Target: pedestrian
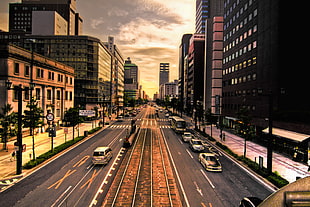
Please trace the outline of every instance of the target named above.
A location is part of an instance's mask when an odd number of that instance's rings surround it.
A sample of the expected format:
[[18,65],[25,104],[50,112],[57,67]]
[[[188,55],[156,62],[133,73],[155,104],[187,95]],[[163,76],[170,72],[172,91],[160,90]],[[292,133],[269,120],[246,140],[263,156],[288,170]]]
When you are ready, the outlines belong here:
[[16,155],[15,151],[16,150],[14,150],[11,155],[10,161],[13,162],[11,161],[15,161],[15,153]]
[[308,172],[310,172],[310,157],[307,162],[308,166]]

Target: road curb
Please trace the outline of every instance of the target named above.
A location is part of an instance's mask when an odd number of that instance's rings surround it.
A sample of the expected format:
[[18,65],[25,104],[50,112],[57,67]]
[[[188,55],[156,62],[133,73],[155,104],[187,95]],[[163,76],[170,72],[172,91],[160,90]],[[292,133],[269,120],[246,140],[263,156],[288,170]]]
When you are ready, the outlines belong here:
[[267,187],[273,192],[274,192],[280,189],[279,188],[275,186],[275,185],[265,178],[254,171],[241,161],[240,161],[228,153],[224,150],[219,147],[211,141],[206,137],[200,134],[198,131],[194,130],[195,132],[199,134],[199,137],[202,137],[204,141],[206,141],[213,147],[219,151],[227,157],[232,160],[236,163],[238,163],[240,167],[245,169],[246,173],[253,177],[258,181],[262,183]]
[[11,177],[4,178],[0,180],[4,181],[15,179],[19,179],[18,180],[10,185],[3,189],[0,189],[0,192],[4,192],[5,191],[15,184],[21,181],[32,174],[44,167],[44,166],[57,159],[76,147],[92,138],[92,137],[105,130],[109,126],[105,127],[104,127],[92,134],[91,134],[83,139],[60,152],[56,154],[50,158],[41,163],[34,167],[30,169],[23,169],[23,173],[20,175],[15,175]]

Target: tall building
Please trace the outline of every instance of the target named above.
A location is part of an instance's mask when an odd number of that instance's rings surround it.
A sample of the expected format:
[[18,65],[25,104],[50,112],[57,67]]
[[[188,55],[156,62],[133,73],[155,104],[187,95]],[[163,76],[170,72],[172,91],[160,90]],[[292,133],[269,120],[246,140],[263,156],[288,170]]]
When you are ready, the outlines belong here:
[[111,98],[112,98],[111,102],[112,106],[114,106],[113,110],[117,112],[118,115],[119,110],[121,110],[124,104],[124,59],[118,47],[114,43],[114,37],[108,37],[108,42],[104,43],[104,45],[108,48],[112,55],[112,61],[111,82]]
[[188,57],[188,69],[186,87],[186,111],[191,114],[192,114],[198,103],[202,103],[203,99],[204,91],[204,68],[205,46],[205,35],[201,34],[193,34],[193,35],[190,40],[189,52]]
[[223,56],[222,52],[223,48],[223,24],[224,4],[224,0],[209,0],[209,14],[207,19],[206,17],[206,28],[205,33],[206,37],[205,46],[205,68],[204,73],[205,77],[204,86],[204,93],[203,108],[206,110],[211,109],[211,112],[218,115],[221,111],[222,83],[222,75],[221,71],[222,69],[222,60]]
[[139,74],[138,67],[136,64],[132,63],[131,59],[128,57],[126,61],[125,59],[124,70],[124,96],[126,96],[128,98],[138,99],[139,97],[139,81],[138,83],[139,78]]
[[22,3],[10,3],[9,8],[9,32],[19,31],[23,31],[28,34],[31,34],[34,26],[40,26],[32,23],[36,23],[41,20],[36,18],[38,14],[34,14],[34,12],[41,11],[41,17],[47,16],[42,13],[49,11],[54,11],[58,13],[67,23],[67,35],[80,35],[82,30],[82,25],[83,21],[80,15],[76,11],[76,0],[22,0]]
[[184,34],[182,38],[181,45],[180,43],[179,50],[179,78],[178,89],[179,99],[182,104],[181,110],[183,111],[186,107],[186,93],[185,95],[187,78],[188,64],[188,55],[190,39],[192,36],[192,34]]
[[74,94],[75,100],[75,106],[79,105],[88,109],[90,109],[104,102],[110,106],[111,100],[111,86],[112,54],[109,50],[99,39],[88,36],[54,36],[37,36],[29,35],[23,40],[24,44],[24,48],[34,51],[45,56],[66,64],[74,68],[75,78],[75,89]]
[[167,63],[160,63],[160,67],[159,80],[159,85],[164,84],[168,82],[169,82],[169,65],[171,64]]
[[206,19],[209,18],[209,12],[210,4],[210,0],[196,0],[196,33],[201,34],[205,34],[206,28]]
[[[252,118],[252,122],[260,129],[266,128],[269,124],[266,120],[269,116],[269,109],[272,109],[273,126],[304,133],[309,133],[309,127],[305,127],[305,124],[310,124],[310,120],[303,115],[309,114],[309,109],[304,91],[308,86],[308,78],[304,76],[305,72],[305,68],[300,60],[305,58],[302,54],[297,52],[304,46],[295,43],[297,39],[304,40],[302,34],[293,29],[289,29],[285,23],[285,17],[288,12],[298,16],[299,10],[295,7],[301,7],[292,5],[293,9],[285,6],[284,1],[272,0],[250,0],[244,1],[236,0],[232,1],[225,0],[224,27],[224,46],[223,69],[223,111],[227,118],[228,124],[233,124],[238,112],[245,107]],[[293,85],[292,80],[296,80]]]

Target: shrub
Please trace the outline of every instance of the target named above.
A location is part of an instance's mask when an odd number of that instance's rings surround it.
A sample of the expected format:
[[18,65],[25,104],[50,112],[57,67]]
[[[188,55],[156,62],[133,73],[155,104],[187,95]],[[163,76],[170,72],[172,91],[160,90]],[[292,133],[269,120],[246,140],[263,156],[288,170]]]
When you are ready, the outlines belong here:
[[76,143],[85,138],[84,136],[79,136],[81,137],[78,137],[73,140],[68,141],[54,148],[54,149],[52,152],[51,150],[43,154],[42,154],[35,159],[31,160],[25,164],[24,164],[23,168],[26,169],[30,169],[40,164],[46,160],[52,157],[62,151],[66,149]]

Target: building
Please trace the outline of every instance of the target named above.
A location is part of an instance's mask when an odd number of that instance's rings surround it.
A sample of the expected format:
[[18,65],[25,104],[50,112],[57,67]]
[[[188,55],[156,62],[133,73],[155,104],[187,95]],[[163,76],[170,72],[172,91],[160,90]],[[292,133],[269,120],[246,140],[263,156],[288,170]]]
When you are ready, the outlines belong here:
[[171,99],[175,98],[178,98],[178,80],[174,80],[174,82],[169,82],[161,85],[161,90],[160,90],[162,94],[160,94],[161,98],[161,99],[165,100],[168,96],[170,101]]
[[33,11],[32,14],[32,34],[35,35],[67,35],[68,33],[68,22],[55,11]]
[[[225,1],[224,26],[224,41],[223,74],[223,112],[228,118],[231,125],[241,108],[247,108],[253,117],[261,117],[261,119],[268,117],[268,98],[262,98],[262,96],[258,96],[258,92],[262,89],[265,93],[269,93],[270,90],[274,91],[274,97],[279,96],[275,94],[278,89],[279,80],[275,75],[280,71],[277,71],[277,53],[278,43],[276,39],[272,40],[268,34],[274,30],[276,33],[278,21],[267,15],[265,21],[263,15],[267,12],[263,7],[259,14],[259,0],[237,1]],[[268,12],[277,12],[277,8],[273,10]]]
[[108,48],[98,39],[90,36],[69,36],[67,35],[63,36],[57,35],[59,36],[52,35],[54,36],[28,36],[23,41],[24,48],[34,51],[45,56],[66,64],[74,68],[75,78],[75,82],[74,105],[83,107],[88,109],[92,109],[99,104],[105,103],[107,106],[111,106],[111,81],[112,59],[112,54]]
[[0,47],[0,83],[0,106],[4,106],[6,104],[11,104],[15,112],[17,112],[18,106],[18,100],[16,91],[12,90],[7,90],[5,83],[9,80],[12,84],[13,87],[21,84],[23,88],[29,88],[30,82],[34,83],[35,86],[31,93],[28,91],[24,91],[22,99],[23,100],[22,104],[23,112],[26,108],[26,104],[30,102],[31,96],[35,98],[38,103],[38,106],[42,108],[45,116],[49,112],[53,113],[55,117],[55,123],[59,125],[64,116],[65,111],[74,106],[74,68],[51,59],[10,44],[1,44]]
[[[54,11],[58,13],[67,23],[67,35],[80,35],[82,31],[82,25],[83,21],[80,15],[76,11],[76,0],[56,0],[58,1],[52,0],[22,0],[22,3],[10,3],[9,8],[9,32],[19,31],[23,31],[28,34],[31,34],[33,30],[33,22],[38,24],[36,26],[40,25],[35,18],[39,13],[33,14],[38,11],[41,11],[40,15],[47,16],[47,14],[42,15],[45,11]],[[38,27],[35,31],[39,31]],[[37,20],[40,22],[42,20]]]
[[136,101],[139,97],[139,72],[138,67],[136,64],[132,63],[131,59],[128,57],[126,61],[125,59],[124,70],[124,96],[126,96],[128,98],[136,99]]
[[112,106],[114,106],[113,109],[114,113],[116,111],[118,115],[119,110],[123,110],[122,109],[124,105],[124,59],[118,47],[114,43],[114,38],[112,37],[108,37],[108,42],[104,43],[107,48],[108,48],[112,55],[112,63],[111,80],[112,84],[111,89]]
[[167,63],[160,63],[160,67],[159,80],[159,85],[164,84],[168,82],[169,82],[169,65],[171,64]]
[[[287,29],[284,18],[288,12],[292,12],[290,16],[307,14],[299,11],[300,6],[292,5],[292,8],[286,8],[284,2],[275,0],[254,0],[242,1],[238,0],[230,1],[225,0],[224,8],[224,46],[223,69],[223,112],[226,116],[226,120],[229,126],[233,126],[234,121],[237,117],[237,112],[244,108],[247,109],[249,115],[252,119],[252,123],[257,127],[258,131],[267,127],[268,123],[267,119],[272,115],[273,123],[274,127],[309,134],[309,127],[310,122],[308,117],[309,109],[304,91],[308,86],[308,81],[305,75],[305,67],[302,61],[297,60],[305,59],[304,54],[296,52],[301,50],[302,44],[296,44],[296,40],[302,40],[306,38],[300,33],[293,29]],[[292,85],[292,79],[297,81]]]
[[196,0],[196,33],[199,34],[205,34],[206,28],[206,19],[209,18],[209,14],[210,2],[212,0]]
[[186,96],[186,109],[187,113],[192,114],[194,109],[195,109],[197,104],[203,102],[204,90],[204,75],[205,40],[205,35],[203,34],[193,34],[193,35],[190,40],[189,52],[188,57],[188,71],[186,75],[187,82],[186,83],[186,92],[185,98]]
[[187,79],[188,63],[187,59],[188,55],[190,38],[192,37],[192,34],[184,34],[182,37],[182,39],[181,43],[179,47],[179,73],[178,94],[180,102],[182,103],[180,108],[183,112],[186,107],[186,96],[185,91],[187,90],[186,87]]

